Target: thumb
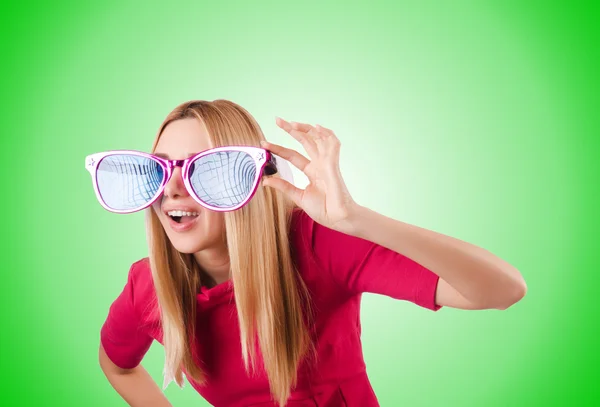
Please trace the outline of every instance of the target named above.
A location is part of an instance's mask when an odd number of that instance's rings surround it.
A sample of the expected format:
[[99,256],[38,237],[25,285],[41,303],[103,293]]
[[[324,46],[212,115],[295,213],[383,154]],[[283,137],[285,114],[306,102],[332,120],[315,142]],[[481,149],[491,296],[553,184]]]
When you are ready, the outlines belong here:
[[275,177],[269,178],[263,178],[262,182],[263,186],[271,187],[281,192],[292,200],[296,205],[300,206],[301,197],[302,197],[303,190],[296,187],[292,184],[284,179]]

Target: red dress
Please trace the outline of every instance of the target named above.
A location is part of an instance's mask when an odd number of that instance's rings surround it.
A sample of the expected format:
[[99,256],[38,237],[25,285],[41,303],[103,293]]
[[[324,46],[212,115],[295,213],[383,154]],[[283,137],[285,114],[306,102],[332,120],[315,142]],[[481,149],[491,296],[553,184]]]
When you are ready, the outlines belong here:
[[[410,301],[420,306],[433,310],[441,308],[434,303],[435,292],[439,277],[421,265],[402,255],[366,240],[338,232],[316,223],[303,210],[295,209],[293,217],[290,238],[294,261],[312,296],[315,319],[312,329],[315,336],[318,355],[317,365],[309,369],[305,363],[300,366],[298,383],[286,406],[351,407],[380,406],[367,377],[360,339],[361,329],[359,313],[362,292],[382,294],[396,299]],[[248,377],[243,366],[232,280],[210,288],[202,287],[197,297],[199,342],[196,347],[209,381],[203,387],[190,380],[191,385],[210,403],[217,407],[274,407],[278,405],[272,401],[266,376]],[[162,343],[162,333],[156,309],[156,298],[148,258],[143,258],[132,265],[125,288],[111,306],[106,320],[101,329],[101,341],[109,358],[120,368],[132,368],[138,365],[154,340]]]

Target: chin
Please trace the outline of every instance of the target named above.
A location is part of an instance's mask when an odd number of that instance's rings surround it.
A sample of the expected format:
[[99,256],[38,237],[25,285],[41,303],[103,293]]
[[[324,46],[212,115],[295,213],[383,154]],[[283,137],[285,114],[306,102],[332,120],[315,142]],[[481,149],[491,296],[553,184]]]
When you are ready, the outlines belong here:
[[200,245],[196,243],[195,244],[191,244],[184,242],[172,242],[173,245],[175,249],[184,254],[192,254],[201,251],[203,247]]

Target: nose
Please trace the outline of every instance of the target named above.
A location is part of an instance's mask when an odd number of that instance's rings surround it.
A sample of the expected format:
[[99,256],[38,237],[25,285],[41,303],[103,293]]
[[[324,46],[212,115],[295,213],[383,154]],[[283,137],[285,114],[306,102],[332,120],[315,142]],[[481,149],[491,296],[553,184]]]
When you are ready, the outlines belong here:
[[174,166],[171,178],[167,183],[164,190],[164,197],[173,198],[178,196],[181,197],[187,197],[189,194],[183,182],[181,167],[179,166]]

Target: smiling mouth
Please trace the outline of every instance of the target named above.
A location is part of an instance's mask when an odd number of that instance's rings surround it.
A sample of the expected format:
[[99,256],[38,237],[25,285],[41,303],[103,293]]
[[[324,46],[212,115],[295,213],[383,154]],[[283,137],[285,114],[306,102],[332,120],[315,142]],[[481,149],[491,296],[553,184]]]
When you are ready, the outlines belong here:
[[187,223],[192,221],[197,218],[199,214],[195,212],[170,211],[167,215],[178,224]]

